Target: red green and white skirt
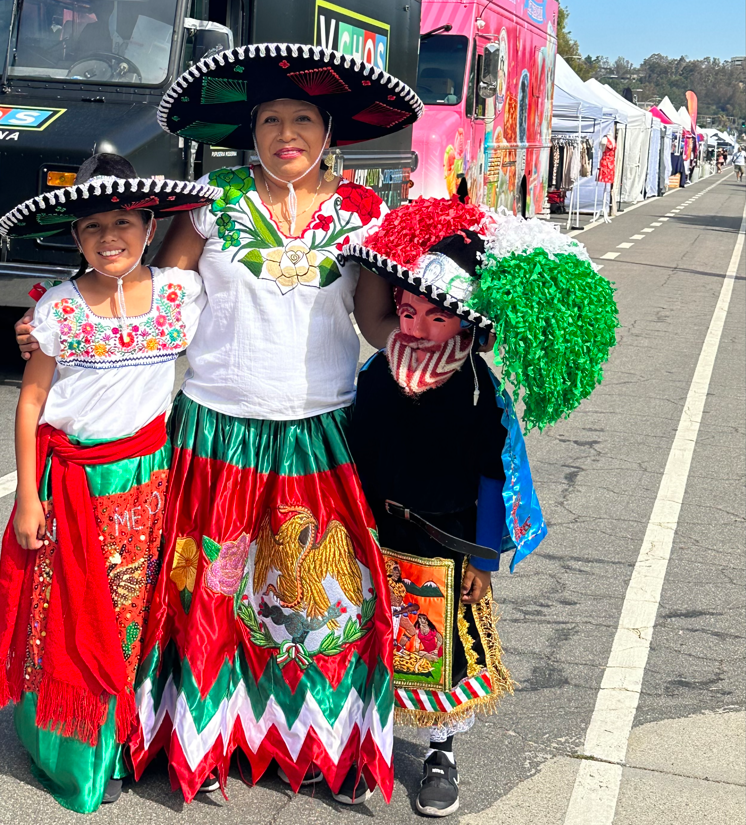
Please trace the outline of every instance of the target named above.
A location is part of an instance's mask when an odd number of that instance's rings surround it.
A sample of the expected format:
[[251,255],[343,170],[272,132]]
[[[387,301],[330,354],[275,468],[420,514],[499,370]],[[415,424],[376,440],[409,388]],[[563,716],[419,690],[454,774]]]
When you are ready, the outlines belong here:
[[[142,636],[148,620],[148,610],[158,576],[163,513],[171,448],[168,444],[153,454],[85,468],[96,518],[101,533],[110,589],[129,678],[134,679],[140,657]],[[45,476],[40,486],[40,498],[47,503],[47,537],[33,559],[34,585],[31,603],[20,608],[27,613],[28,632],[26,650],[11,652],[24,657],[24,690],[14,710],[14,720],[19,739],[31,756],[33,774],[62,806],[81,813],[91,813],[100,806],[108,780],[129,774],[123,756],[123,746],[117,743],[115,721],[116,697],[111,697],[107,716],[94,745],[37,724],[38,689],[43,674],[42,667],[56,548],[55,503],[50,499],[48,480]]]
[[295,422],[242,419],[214,412],[181,394],[176,399],[170,425],[174,450],[166,522],[168,542],[151,614],[150,628],[136,685],[140,728],[131,745],[136,777],[161,747],[167,750],[172,780],[189,802],[214,768],[224,784],[232,752],[239,747],[250,761],[255,782],[274,758],[297,790],[310,765],[316,765],[334,792],[354,765],[389,799],[393,785],[393,742],[392,621],[385,571],[374,524],[347,446],[348,409],[342,409]]

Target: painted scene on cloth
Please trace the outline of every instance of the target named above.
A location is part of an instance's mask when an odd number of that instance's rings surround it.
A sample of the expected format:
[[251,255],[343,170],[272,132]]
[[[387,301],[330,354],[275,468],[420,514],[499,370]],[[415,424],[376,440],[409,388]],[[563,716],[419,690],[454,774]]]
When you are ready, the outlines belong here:
[[399,553],[383,548],[394,623],[394,687],[417,687],[448,691],[452,686],[452,664],[454,592],[454,561],[445,559],[427,559]]

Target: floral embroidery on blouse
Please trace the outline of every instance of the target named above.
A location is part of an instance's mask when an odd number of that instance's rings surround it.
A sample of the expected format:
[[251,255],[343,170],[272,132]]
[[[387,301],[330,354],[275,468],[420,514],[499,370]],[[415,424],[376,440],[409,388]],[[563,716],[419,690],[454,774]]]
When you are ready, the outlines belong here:
[[53,317],[57,321],[60,338],[60,355],[56,357],[59,363],[75,366],[99,368],[117,367],[174,360],[188,344],[182,310],[186,289],[180,284],[169,283],[161,286],[154,295],[151,310],[144,315],[131,318],[127,335],[120,329],[119,319],[94,315],[79,295],[72,298],[63,298],[53,304]]
[[337,256],[343,242],[353,233],[380,217],[382,200],[368,187],[346,182],[339,185],[336,192],[322,205],[300,238],[284,237],[259,204],[253,177],[248,168],[218,170],[210,174],[209,183],[223,188],[223,196],[210,207],[217,216],[216,229],[224,251],[232,250],[232,259],[240,261],[256,278],[275,281],[283,295],[299,286],[325,288],[341,277]]

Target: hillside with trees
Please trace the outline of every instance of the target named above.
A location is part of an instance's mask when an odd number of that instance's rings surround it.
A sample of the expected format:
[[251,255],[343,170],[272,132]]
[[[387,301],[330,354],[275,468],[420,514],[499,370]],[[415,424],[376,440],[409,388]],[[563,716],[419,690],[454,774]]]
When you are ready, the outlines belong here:
[[580,43],[572,37],[568,24],[569,12],[560,5],[558,24],[558,52],[569,58],[568,62],[583,80],[593,77],[609,85],[619,92],[630,89],[640,105],[656,104],[665,96],[669,97],[676,108],[686,105],[685,91],[692,90],[697,94],[699,111],[698,122],[706,126],[708,117],[713,127],[724,128],[734,124],[741,132],[746,121],[746,65],[737,66],[715,59],[690,60],[685,56],[670,58],[661,54],[650,55],[638,66],[621,56],[612,61],[603,56],[574,57],[582,54]]

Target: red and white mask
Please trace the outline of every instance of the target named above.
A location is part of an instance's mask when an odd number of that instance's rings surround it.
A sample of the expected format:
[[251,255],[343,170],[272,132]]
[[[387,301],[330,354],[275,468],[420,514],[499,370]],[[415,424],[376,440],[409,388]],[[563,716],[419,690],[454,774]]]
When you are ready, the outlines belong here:
[[426,297],[396,288],[395,297],[401,327],[390,336],[387,347],[387,355],[392,375],[407,395],[415,395],[443,384],[460,368],[468,356],[473,342],[473,330],[462,329],[460,317],[429,302]]

